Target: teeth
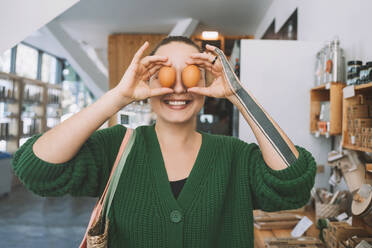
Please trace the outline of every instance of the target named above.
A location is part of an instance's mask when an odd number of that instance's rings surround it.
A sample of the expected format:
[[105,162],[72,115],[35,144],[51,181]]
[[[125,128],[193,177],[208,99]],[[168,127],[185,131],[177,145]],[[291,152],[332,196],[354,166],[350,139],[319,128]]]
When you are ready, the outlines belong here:
[[171,105],[185,105],[186,103],[186,101],[168,101],[168,104]]

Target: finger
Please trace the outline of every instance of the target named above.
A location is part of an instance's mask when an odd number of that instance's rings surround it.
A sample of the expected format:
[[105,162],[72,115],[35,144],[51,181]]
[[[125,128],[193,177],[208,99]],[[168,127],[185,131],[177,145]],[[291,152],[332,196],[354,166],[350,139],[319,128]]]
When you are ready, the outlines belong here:
[[159,69],[160,71],[160,68],[164,66],[161,65],[156,65],[150,69],[149,70],[150,75],[152,75],[158,71]]
[[172,64],[169,62],[170,63],[166,62],[167,63],[159,62],[155,62],[157,63],[152,63],[146,68],[145,69],[146,71],[150,71],[151,70],[155,67],[160,69],[162,67],[166,66],[170,67]]
[[194,53],[196,54],[191,54],[190,57],[194,59],[197,59],[206,60],[212,63],[215,57],[215,56],[209,53]]
[[147,40],[138,50],[135,54],[133,58],[133,62],[138,63],[143,55],[144,51],[148,48],[149,44]]
[[147,56],[142,59],[141,62],[145,67],[148,67],[151,63],[162,62],[166,62],[168,59],[169,58],[165,56],[155,55],[153,56]]
[[175,91],[171,88],[164,87],[160,88],[155,88],[151,89],[150,94],[151,98],[153,96],[157,96],[161,95],[170,94],[174,92]]
[[156,62],[150,63],[147,67],[143,67],[146,69],[144,70],[149,70],[158,65],[162,66],[166,66],[168,67],[172,66],[172,63],[169,61],[165,61],[167,62]]
[[145,81],[147,81],[163,66],[161,65],[156,65],[150,69],[149,68],[147,72],[146,73],[146,74],[143,79]]
[[193,88],[188,88],[187,92],[195,93],[201,95],[212,97],[212,95],[209,88],[207,87],[191,87]]
[[208,44],[206,44],[206,49],[214,53],[216,49],[216,47]]
[[191,59],[193,60],[188,60],[187,59],[186,64],[194,64],[206,69],[212,69],[212,63],[207,60],[197,59]]

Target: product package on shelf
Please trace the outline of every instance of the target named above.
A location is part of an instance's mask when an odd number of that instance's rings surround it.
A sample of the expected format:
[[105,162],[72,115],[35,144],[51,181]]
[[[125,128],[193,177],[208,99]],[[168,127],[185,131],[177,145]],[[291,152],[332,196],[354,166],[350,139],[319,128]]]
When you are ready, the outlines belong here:
[[268,248],[286,248],[305,247],[311,248],[320,247],[324,247],[323,243],[318,239],[314,237],[308,237],[304,236],[306,237],[294,238],[266,238],[265,241],[265,247]]
[[345,222],[329,222],[327,228],[323,230],[323,236],[325,244],[330,248],[352,247],[356,247],[362,240],[369,241],[371,237],[371,234],[367,232],[364,228],[360,227],[356,227],[352,226]]
[[347,62],[347,85],[357,85],[369,83],[372,81],[372,62],[367,62],[364,66],[362,61],[356,60],[352,60]]
[[368,148],[372,148],[372,101],[371,97],[365,96],[360,94],[352,98],[347,98],[348,105],[346,110],[347,140],[347,144],[353,145],[359,147]]
[[339,242],[339,248],[372,248],[372,237],[365,237],[363,238],[355,236],[343,241]]
[[311,193],[315,201],[315,208],[316,222],[320,219],[327,218],[334,218],[346,211],[347,207],[350,204],[347,202],[351,201],[349,195],[350,193],[347,191],[339,191],[332,193],[324,189],[316,189],[314,188]]
[[256,212],[254,215],[254,226],[258,229],[262,230],[283,229],[291,229],[296,226],[303,216],[297,214],[291,213],[279,213],[277,212],[273,213],[269,213],[261,211],[260,212]]
[[[344,178],[350,192],[353,192],[359,189],[361,185],[365,183],[365,167],[359,158],[357,152],[350,150],[345,150],[341,153],[333,152],[328,153],[328,165],[335,168],[341,172]],[[338,156],[334,155],[337,154]]]

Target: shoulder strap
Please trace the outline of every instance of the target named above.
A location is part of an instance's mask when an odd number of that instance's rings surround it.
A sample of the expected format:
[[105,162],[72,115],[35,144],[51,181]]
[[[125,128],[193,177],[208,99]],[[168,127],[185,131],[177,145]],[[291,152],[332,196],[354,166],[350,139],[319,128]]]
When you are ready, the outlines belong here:
[[117,160],[119,160],[116,167],[112,171],[112,176],[111,181],[107,183],[109,184],[106,196],[106,200],[105,198],[102,212],[103,210],[103,216],[108,217],[109,210],[119,181],[121,175],[126,161],[129,154],[134,143],[136,134],[135,130],[129,129],[131,130],[131,134],[126,143],[125,147],[118,153]]
[[103,205],[103,204],[105,201],[108,188],[113,175],[119,162],[121,156],[126,146],[133,131],[133,130],[128,128],[123,139],[118,153],[114,164],[111,170],[111,172],[109,178],[107,182],[104,190],[98,202],[97,201],[97,205]]

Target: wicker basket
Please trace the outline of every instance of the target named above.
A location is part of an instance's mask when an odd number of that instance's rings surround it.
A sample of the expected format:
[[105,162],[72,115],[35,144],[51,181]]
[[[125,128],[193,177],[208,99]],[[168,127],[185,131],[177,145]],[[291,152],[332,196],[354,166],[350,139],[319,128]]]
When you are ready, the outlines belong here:
[[315,206],[316,220],[317,220],[320,218],[324,218],[335,217],[340,214],[345,210],[343,206],[339,204],[325,204],[317,202],[316,202]]

